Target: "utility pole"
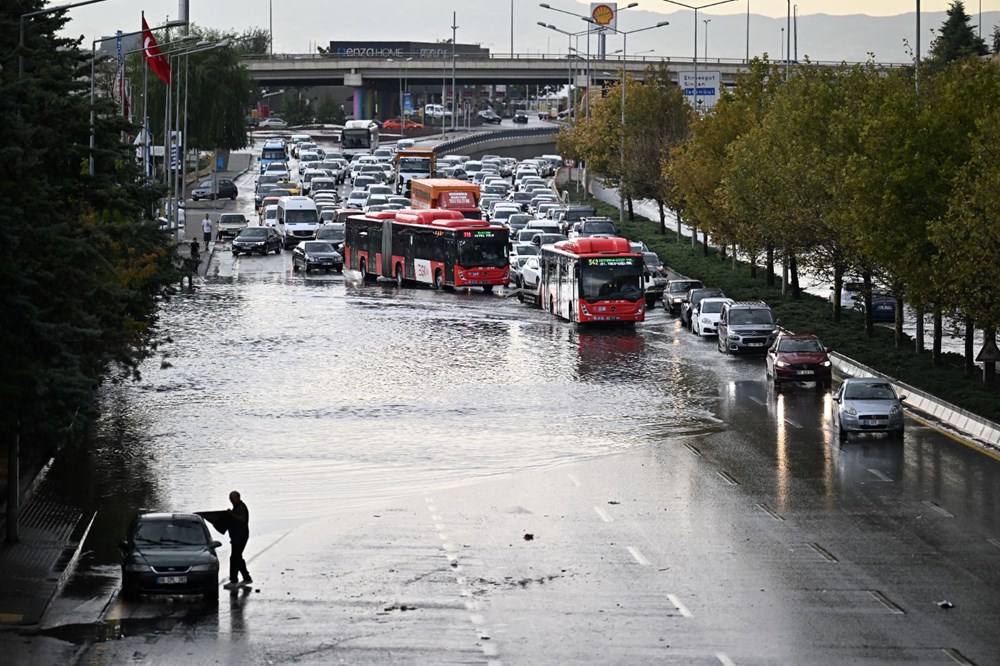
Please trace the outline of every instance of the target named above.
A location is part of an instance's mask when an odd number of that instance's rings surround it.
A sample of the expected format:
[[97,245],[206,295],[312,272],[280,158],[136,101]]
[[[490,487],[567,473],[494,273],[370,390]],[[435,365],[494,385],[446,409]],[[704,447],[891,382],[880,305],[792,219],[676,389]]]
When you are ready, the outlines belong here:
[[453,22],[451,27],[453,32],[452,43],[452,130],[457,129],[457,118],[458,112],[456,80],[456,33],[458,28],[457,23],[457,13],[453,11]]

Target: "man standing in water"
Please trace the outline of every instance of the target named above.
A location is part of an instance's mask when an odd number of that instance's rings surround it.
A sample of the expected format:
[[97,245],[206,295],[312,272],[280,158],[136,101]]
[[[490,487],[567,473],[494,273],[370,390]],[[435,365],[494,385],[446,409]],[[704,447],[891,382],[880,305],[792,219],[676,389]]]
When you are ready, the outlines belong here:
[[[249,512],[247,506],[243,503],[239,492],[234,490],[228,496],[234,508],[227,511],[230,519],[230,524],[229,528],[232,550],[230,558],[230,582],[223,587],[232,590],[238,588],[242,585],[250,585],[253,581],[247,569],[243,554],[249,538]],[[243,577],[242,583],[238,580],[241,573]]]

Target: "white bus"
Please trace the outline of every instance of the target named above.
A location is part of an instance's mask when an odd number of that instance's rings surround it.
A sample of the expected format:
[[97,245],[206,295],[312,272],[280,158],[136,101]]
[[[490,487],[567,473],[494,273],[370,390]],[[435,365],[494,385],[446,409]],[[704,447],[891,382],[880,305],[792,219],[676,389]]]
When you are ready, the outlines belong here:
[[379,145],[379,125],[371,120],[349,120],[345,125],[341,133],[341,147],[344,155],[371,154]]
[[311,198],[304,196],[287,196],[279,198],[277,206],[276,225],[279,231],[283,235],[285,248],[293,247],[302,241],[313,240],[320,223],[320,218],[316,204]]

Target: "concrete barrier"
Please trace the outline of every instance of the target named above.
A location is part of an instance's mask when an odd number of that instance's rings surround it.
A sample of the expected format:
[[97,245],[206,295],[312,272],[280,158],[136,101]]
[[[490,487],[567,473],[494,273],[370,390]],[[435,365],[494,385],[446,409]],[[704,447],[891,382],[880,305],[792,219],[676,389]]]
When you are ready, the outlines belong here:
[[832,352],[830,356],[835,370],[842,376],[857,377],[876,377],[884,379],[893,385],[897,393],[906,396],[903,407],[929,415],[944,425],[978,444],[994,449],[1000,449],[1000,425],[974,414],[914,387],[899,381],[838,353]]

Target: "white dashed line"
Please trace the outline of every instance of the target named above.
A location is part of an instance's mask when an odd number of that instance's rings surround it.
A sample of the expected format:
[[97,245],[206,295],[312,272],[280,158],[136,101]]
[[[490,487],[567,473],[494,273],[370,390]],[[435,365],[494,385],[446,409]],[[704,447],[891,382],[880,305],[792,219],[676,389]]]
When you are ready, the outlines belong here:
[[734,661],[730,657],[724,653],[717,653],[716,656],[717,658],[723,666],[736,666]]
[[470,621],[475,625],[479,626],[483,624],[485,620],[483,616],[479,614],[470,614]]
[[603,522],[608,523],[612,522],[613,520],[602,508],[598,506],[593,507],[594,510]]
[[922,502],[925,505],[936,512],[945,517],[954,517],[954,514],[952,514],[932,501],[929,500]]
[[628,551],[638,563],[643,566],[648,566],[650,563],[640,551],[634,547],[628,545],[627,549]]
[[988,539],[987,538],[987,542],[994,546],[998,548],[1000,548],[1000,539],[992,538]]
[[803,426],[795,421],[786,418],[784,421],[789,425],[800,430]]
[[877,469],[869,468],[867,471],[878,478],[880,480],[884,482],[891,482],[894,480],[889,477]]
[[761,406],[764,406],[764,401],[759,398],[755,396],[749,396],[749,399],[757,404]]
[[691,618],[693,615],[679,599],[676,595],[668,594],[667,597],[670,601],[677,609],[683,617]]
[[581,485],[580,481],[572,474],[567,474],[567,476],[573,485],[577,487],[580,487]]

